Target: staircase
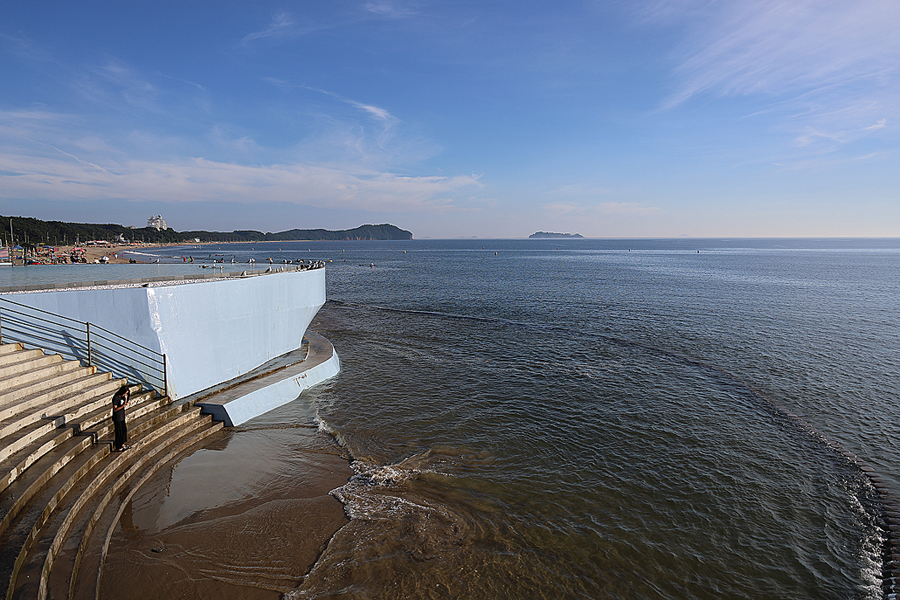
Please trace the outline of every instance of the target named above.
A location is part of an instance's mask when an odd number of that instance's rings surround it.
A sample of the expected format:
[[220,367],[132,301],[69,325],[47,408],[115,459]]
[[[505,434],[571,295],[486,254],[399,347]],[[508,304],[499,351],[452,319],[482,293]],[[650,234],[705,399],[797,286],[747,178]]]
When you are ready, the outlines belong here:
[[130,450],[112,453],[111,396],[126,381],[55,355],[47,355],[41,350],[24,350],[21,344],[0,344],[0,589],[5,590],[7,599],[96,598],[109,540],[124,509],[137,489],[164,465],[223,427],[191,404],[174,405],[169,397],[133,385],[127,419]]

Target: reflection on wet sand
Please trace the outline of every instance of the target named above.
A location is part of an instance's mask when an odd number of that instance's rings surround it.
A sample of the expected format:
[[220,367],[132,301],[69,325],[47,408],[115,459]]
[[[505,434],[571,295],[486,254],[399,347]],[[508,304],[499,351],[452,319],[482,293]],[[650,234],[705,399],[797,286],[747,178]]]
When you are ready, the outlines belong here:
[[173,465],[165,467],[136,493],[126,506],[112,538],[100,581],[100,598],[156,598],[160,597],[274,599],[295,588],[315,563],[335,532],[347,523],[342,505],[328,492],[346,483],[353,472],[332,439],[311,425],[285,426],[284,422],[297,418],[285,413],[298,408],[291,406],[251,422],[252,426],[223,432],[221,436]]

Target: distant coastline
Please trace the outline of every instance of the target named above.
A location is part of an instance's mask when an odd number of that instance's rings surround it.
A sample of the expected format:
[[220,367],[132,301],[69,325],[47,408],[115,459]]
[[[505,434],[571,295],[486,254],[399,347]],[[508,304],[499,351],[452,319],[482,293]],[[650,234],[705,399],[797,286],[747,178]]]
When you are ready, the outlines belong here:
[[253,230],[236,230],[229,233],[199,230],[180,232],[170,228],[158,229],[151,227],[133,228],[115,224],[96,224],[43,221],[36,218],[0,216],[0,221],[3,225],[3,237],[8,245],[14,245],[11,237],[15,238],[15,243],[24,246],[44,245],[63,246],[74,244],[77,240],[84,243],[90,240],[102,240],[112,243],[130,241],[159,244],[254,242],[275,241],[334,241],[413,240],[413,233],[391,224],[366,224],[349,230],[302,229],[292,229],[275,233],[265,233]]
[[529,236],[529,239],[538,239],[545,238],[558,239],[562,238],[577,239],[584,239],[583,236],[577,233],[573,234],[569,233],[539,232],[537,232]]

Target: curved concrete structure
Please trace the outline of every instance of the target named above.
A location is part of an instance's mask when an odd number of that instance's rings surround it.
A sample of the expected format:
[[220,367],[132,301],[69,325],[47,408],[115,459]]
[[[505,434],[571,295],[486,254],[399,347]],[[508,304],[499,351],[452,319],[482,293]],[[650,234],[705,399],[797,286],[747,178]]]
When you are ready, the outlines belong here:
[[181,398],[243,375],[272,359],[300,348],[306,328],[325,300],[325,268],[252,272],[193,281],[151,281],[141,284],[136,283],[32,292],[3,295],[14,301],[102,327],[120,336],[167,356],[169,395],[174,399]]
[[[303,391],[336,375],[340,370],[340,361],[332,345],[326,338],[311,332],[307,332],[308,347],[304,357],[302,352],[292,353],[278,359],[268,368],[263,368],[261,374],[232,384],[227,384],[219,390],[213,389],[202,398],[189,400],[218,421],[223,421],[226,426],[235,426],[298,398]],[[293,354],[302,359],[296,363]]]
[[109,540],[135,492],[164,465],[215,435],[225,423],[234,426],[297,398],[303,390],[337,374],[341,363],[327,339],[304,330],[324,301],[324,269],[288,269],[187,281],[157,280],[7,294],[14,302],[92,324],[168,355],[170,393],[182,395],[181,403],[132,383],[133,402],[128,412],[129,441],[134,449],[112,453],[111,394],[127,381],[82,365],[81,360],[64,361],[57,353],[23,348],[52,338],[58,346],[79,339],[72,333],[83,325],[60,319],[46,320],[44,329],[28,328],[45,316],[21,310],[4,314],[2,325],[28,341],[0,344],[0,534],[0,582],[9,598],[97,598]]

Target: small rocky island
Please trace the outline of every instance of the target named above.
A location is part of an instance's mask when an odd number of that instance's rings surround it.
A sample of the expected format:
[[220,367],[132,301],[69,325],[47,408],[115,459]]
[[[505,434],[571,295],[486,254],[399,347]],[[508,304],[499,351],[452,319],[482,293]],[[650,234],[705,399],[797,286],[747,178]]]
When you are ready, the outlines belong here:
[[529,239],[538,239],[545,238],[558,239],[562,238],[577,239],[583,239],[583,236],[577,233],[573,234],[567,233],[539,232],[537,232],[529,236]]

